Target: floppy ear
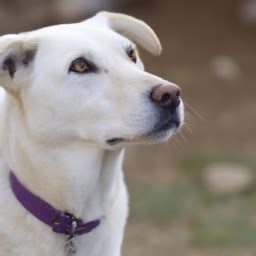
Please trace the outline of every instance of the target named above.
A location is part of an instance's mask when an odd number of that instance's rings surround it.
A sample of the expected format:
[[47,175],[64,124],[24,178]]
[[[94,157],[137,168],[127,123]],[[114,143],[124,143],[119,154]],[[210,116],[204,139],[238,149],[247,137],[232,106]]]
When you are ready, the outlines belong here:
[[36,51],[36,44],[27,38],[29,37],[24,34],[18,35],[14,34],[12,35],[7,35],[0,37],[0,85],[8,91],[11,92],[16,92],[28,80],[31,73],[31,69],[32,69],[31,65],[34,59]]
[[154,55],[160,55],[162,49],[161,44],[157,36],[153,30],[144,22],[133,17],[126,15],[117,13],[105,12],[105,11],[97,14],[93,19],[98,22],[102,24],[102,23],[106,25],[115,31],[123,35],[133,41],[134,41]]

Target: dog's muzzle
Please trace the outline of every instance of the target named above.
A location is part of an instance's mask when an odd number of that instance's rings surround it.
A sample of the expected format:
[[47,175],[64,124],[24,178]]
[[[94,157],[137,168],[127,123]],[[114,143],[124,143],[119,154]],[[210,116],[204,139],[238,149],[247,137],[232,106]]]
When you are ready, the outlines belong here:
[[[153,88],[149,93],[149,99],[151,103],[154,107],[154,110],[156,117],[152,127],[147,131],[141,134],[137,137],[135,137],[135,141],[146,140],[152,140],[154,141],[158,139],[166,137],[171,130],[174,133],[181,125],[182,122],[181,117],[182,116],[180,108],[181,100],[180,96],[181,90],[177,85],[173,84],[166,84],[164,85],[158,85]],[[119,137],[115,137],[105,141],[110,145],[115,145],[124,142],[128,141],[129,143],[130,139]]]
[[180,127],[181,123],[181,114],[179,108],[181,102],[180,93],[181,95],[181,90],[177,85],[173,84],[166,84],[164,85],[159,85],[154,87],[150,94],[150,99],[154,106],[157,118],[152,129],[144,136],[147,137],[156,137],[158,138],[166,132],[172,129],[174,131]]

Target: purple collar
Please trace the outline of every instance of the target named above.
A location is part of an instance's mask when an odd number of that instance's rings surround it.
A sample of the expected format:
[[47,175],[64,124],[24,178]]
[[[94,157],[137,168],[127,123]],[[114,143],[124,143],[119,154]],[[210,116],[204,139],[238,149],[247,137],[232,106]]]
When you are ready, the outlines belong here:
[[73,215],[69,213],[60,211],[56,209],[46,202],[37,196],[36,196],[26,189],[17,178],[13,171],[10,171],[9,176],[10,185],[13,192],[17,199],[21,204],[27,210],[38,219],[47,225],[51,227],[53,232],[64,234],[68,235],[69,237],[73,237],[77,235],[82,235],[90,232],[97,227],[100,223],[99,219],[85,223],[80,219],[77,218]]

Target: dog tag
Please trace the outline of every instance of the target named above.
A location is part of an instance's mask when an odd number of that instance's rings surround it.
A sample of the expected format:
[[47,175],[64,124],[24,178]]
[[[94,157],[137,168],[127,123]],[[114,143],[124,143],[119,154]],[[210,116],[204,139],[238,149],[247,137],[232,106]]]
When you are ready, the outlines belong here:
[[76,248],[74,243],[73,240],[75,236],[75,231],[77,227],[78,224],[77,221],[73,221],[72,224],[72,228],[70,236],[68,237],[66,241],[67,255],[70,256],[74,256],[76,253]]
[[76,248],[74,242],[71,240],[74,238],[70,237],[69,237],[66,242],[66,244],[67,256],[74,256],[76,253]]

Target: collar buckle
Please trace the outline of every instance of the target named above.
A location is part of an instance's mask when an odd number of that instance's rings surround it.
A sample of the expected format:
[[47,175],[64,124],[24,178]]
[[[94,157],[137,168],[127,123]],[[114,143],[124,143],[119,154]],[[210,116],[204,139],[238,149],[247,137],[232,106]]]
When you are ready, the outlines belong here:
[[77,229],[82,222],[81,220],[75,217],[71,214],[66,212],[61,212],[61,211],[57,213],[52,223],[52,230],[57,233],[64,233],[69,236],[72,237],[76,234]]

